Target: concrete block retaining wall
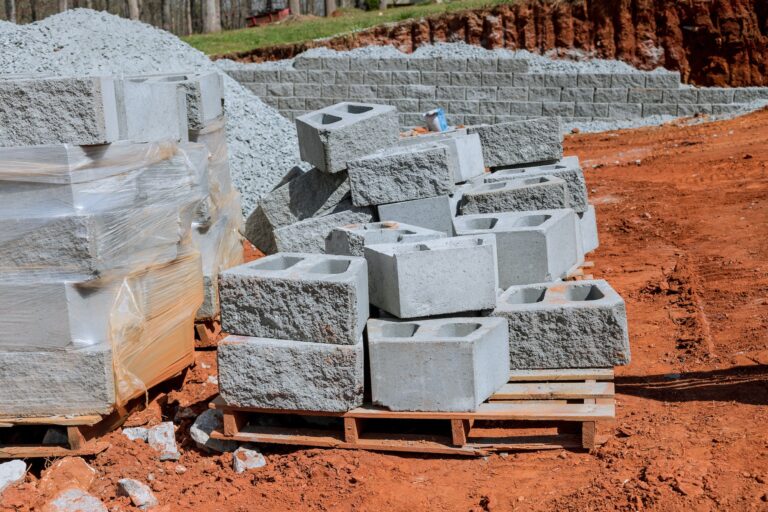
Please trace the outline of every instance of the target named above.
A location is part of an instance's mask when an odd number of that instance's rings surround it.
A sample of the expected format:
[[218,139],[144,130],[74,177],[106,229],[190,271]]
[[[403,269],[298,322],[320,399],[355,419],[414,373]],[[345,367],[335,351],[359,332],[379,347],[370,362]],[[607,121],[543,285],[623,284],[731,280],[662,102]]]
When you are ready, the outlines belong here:
[[469,58],[433,59],[409,57],[389,58],[299,56],[292,67],[259,64],[226,72],[290,119],[341,101],[365,101],[392,105],[398,108],[402,127],[422,124],[421,113],[439,106],[444,108],[451,124],[496,123],[545,116],[559,116],[565,121],[594,121],[638,118],[656,115],[689,116],[697,113],[722,114],[737,110],[740,105],[759,99],[768,99],[768,87],[730,88],[699,88],[681,87],[679,72],[581,73],[540,73],[529,70],[527,61],[519,58]]

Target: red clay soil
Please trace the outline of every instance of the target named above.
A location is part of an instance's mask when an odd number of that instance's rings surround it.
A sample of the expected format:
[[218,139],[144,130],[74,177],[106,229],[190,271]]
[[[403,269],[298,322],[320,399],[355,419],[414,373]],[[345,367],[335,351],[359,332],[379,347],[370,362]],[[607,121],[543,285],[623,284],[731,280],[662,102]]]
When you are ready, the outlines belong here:
[[452,42],[461,41],[490,48],[524,49],[538,51],[579,49],[598,57],[622,60],[643,69],[652,69],[659,66],[680,71],[684,81],[699,85],[737,86],[768,85],[768,2],[761,0],[577,0],[570,1],[528,0],[497,6],[490,9],[470,10],[380,26],[349,35],[311,42],[263,48],[224,56],[247,62],[290,58],[311,47],[324,46],[340,50],[370,45],[393,45],[408,53],[423,44],[445,41]]
[[[261,446],[269,465],[250,474],[236,475],[231,469],[231,455],[208,455],[194,449],[188,435],[189,419],[181,420],[177,436],[183,452],[180,462],[159,462],[145,443],[128,441],[118,431],[105,437],[113,446],[89,461],[101,476],[89,489],[112,510],[133,510],[126,497],[116,497],[116,480],[128,477],[150,482],[165,511],[319,510],[573,511],[644,510],[673,511],[768,510],[768,220],[768,110],[733,120],[695,126],[668,126],[610,133],[573,135],[566,139],[566,153],[580,156],[598,216],[601,246],[593,255],[596,277],[608,279],[627,301],[633,364],[617,370],[617,421],[601,430],[610,440],[593,454],[561,451],[496,455],[475,459],[396,455],[365,452]],[[216,374],[215,351],[199,351],[197,365],[188,373],[183,390],[160,396],[147,410],[128,419],[130,425],[150,424],[173,417],[179,406],[201,412],[217,390],[206,378]],[[39,498],[38,479],[30,473],[25,484],[6,491],[0,500],[0,510],[31,510]]]

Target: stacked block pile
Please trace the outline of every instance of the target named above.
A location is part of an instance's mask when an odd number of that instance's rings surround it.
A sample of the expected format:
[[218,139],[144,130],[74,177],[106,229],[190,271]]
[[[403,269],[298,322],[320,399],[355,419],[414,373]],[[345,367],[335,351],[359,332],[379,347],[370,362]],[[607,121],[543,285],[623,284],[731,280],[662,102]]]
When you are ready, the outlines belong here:
[[598,245],[594,207],[589,204],[583,173],[576,157],[563,157],[558,118],[546,118],[478,126],[400,139],[394,107],[360,103],[339,103],[296,119],[302,158],[316,167],[308,173],[290,172],[282,184],[264,199],[247,223],[252,240],[271,255],[222,273],[220,284],[223,329],[232,333],[219,348],[219,383],[222,396],[230,406],[280,410],[344,412],[362,404],[367,379],[372,402],[399,411],[472,411],[508,381],[510,369],[590,368],[628,364],[630,355],[625,308],[622,300],[604,280],[564,281]]
[[188,141],[194,121],[202,132],[214,126],[221,114],[221,89],[216,76],[187,75],[120,78],[93,77],[1,76],[0,85],[0,214],[4,227],[0,236],[0,313],[3,325],[0,337],[0,408],[3,416],[102,415],[190,365],[194,351],[193,322],[203,299],[203,261],[221,250],[214,247],[209,257],[199,240],[205,227],[217,240],[228,235],[214,223],[240,202],[235,194],[224,195],[211,184],[228,180],[226,168],[215,170],[214,149]]
[[559,117],[565,122],[603,121],[639,118],[656,115],[689,116],[696,114],[722,114],[732,112],[753,101],[768,98],[768,87],[732,88],[697,88],[681,86],[679,72],[642,71],[607,73],[546,73],[530,70],[528,61],[522,58],[499,56],[484,58],[471,57],[427,58],[404,54],[399,57],[378,58],[340,54],[318,56],[299,55],[290,67],[275,68],[254,66],[228,70],[229,74],[290,119],[341,101],[365,101],[393,105],[400,111],[399,121],[403,127],[424,125],[421,114],[437,107],[445,109],[450,124],[500,123],[537,117]]

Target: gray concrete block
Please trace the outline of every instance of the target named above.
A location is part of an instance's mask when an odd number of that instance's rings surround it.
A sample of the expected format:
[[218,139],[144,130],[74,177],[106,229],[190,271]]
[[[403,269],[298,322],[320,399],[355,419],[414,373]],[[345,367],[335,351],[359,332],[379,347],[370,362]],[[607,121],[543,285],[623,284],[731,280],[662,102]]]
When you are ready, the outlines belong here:
[[568,156],[553,164],[549,164],[501,169],[493,173],[482,175],[482,180],[486,183],[490,183],[526,177],[544,176],[549,175],[563,179],[566,183],[568,196],[567,207],[572,209],[578,213],[586,211],[588,207],[588,197],[584,175],[577,156]]
[[428,142],[442,145],[449,151],[452,159],[455,163],[454,168],[454,183],[461,183],[469,180],[484,173],[485,168],[480,140],[477,134],[468,135],[464,129],[446,132],[425,134],[413,137],[405,137],[400,139],[399,145],[403,147],[410,147]]
[[278,252],[324,253],[326,238],[335,227],[350,224],[372,222],[374,217],[374,211],[370,208],[354,208],[350,201],[340,204],[335,213],[309,218],[296,223],[278,228],[274,231],[275,243]]
[[561,89],[557,87],[544,88],[532,87],[528,89],[528,102],[559,102],[561,99]]
[[371,104],[344,102],[307,114],[296,119],[301,158],[326,172],[338,172],[346,168],[348,161],[395,144],[399,137],[399,124],[395,107]]
[[503,290],[513,285],[554,281],[565,277],[573,267],[583,262],[580,239],[581,233],[578,229],[576,214],[570,209],[549,210],[457,216],[454,221],[456,235],[469,235],[490,234],[495,235],[498,255],[499,285]]
[[421,76],[420,72],[416,71],[392,71],[392,85],[403,85],[420,84]]
[[277,251],[274,230],[312,217],[333,213],[345,199],[349,199],[349,183],[346,173],[327,174],[316,168],[300,175],[262,197],[246,222],[245,231],[246,238],[258,248],[269,255]]
[[363,258],[321,254],[283,253],[265,257],[224,271],[219,277],[222,329],[229,333],[247,336],[347,345],[355,345],[361,336],[368,317],[368,288],[366,263]]
[[698,90],[695,88],[681,88],[679,89],[667,89],[663,90],[663,97],[662,102],[668,104],[675,104],[679,103],[692,104],[697,103],[698,95]]
[[611,87],[611,74],[605,73],[579,73],[577,79],[578,87],[605,88]]
[[724,104],[733,102],[734,94],[734,88],[712,88],[702,88],[698,89],[697,102],[698,103]]
[[393,221],[417,226],[445,233],[449,236],[453,236],[453,228],[452,221],[456,210],[448,195],[387,204],[377,206],[378,216],[381,221]]
[[643,117],[658,115],[663,115],[676,116],[678,104],[666,104],[652,103],[643,104]]
[[529,64],[528,60],[521,58],[513,58],[499,57],[497,66],[500,73],[528,73],[529,69]]
[[385,221],[376,223],[354,224],[335,228],[326,240],[326,254],[332,254],[356,256],[364,256],[364,247],[370,245],[400,243],[409,243],[446,237],[445,233],[417,226],[391,221]]
[[228,336],[218,346],[219,390],[226,403],[234,406],[303,411],[345,412],[363,404],[364,376],[364,352],[362,340],[355,345],[343,346],[287,340],[281,340],[236,336]]
[[485,165],[492,168],[496,167],[552,160],[559,160],[562,156],[562,139],[559,118],[540,118],[531,120],[483,126],[472,126],[468,128],[468,134],[477,133],[480,137],[482,146]]
[[514,102],[514,101],[510,103],[510,114],[518,116],[541,116],[543,109],[541,102]]
[[592,117],[609,118],[609,104],[603,103],[577,103],[574,110],[575,116],[579,117],[594,118]]
[[482,76],[477,73],[473,73],[457,72],[453,71],[451,74],[451,81],[450,85],[456,86],[469,87],[478,87],[482,86]]
[[451,83],[451,73],[448,71],[439,71],[435,72],[421,72],[421,84],[425,85],[440,86],[449,86]]
[[585,212],[579,213],[577,215],[577,221],[582,242],[582,249],[585,254],[593,251],[599,247],[599,241],[595,208],[595,206],[590,204]]
[[352,200],[356,206],[376,205],[448,194],[452,192],[454,187],[454,177],[458,172],[458,163],[453,154],[442,144],[430,143],[389,148],[349,162],[348,167]]
[[553,176],[543,175],[534,177],[508,180],[477,185],[464,192],[460,208],[462,215],[485,213],[498,213],[514,211],[525,211],[566,208],[568,201],[567,187],[565,181]]
[[630,119],[642,117],[642,104],[636,103],[629,103],[625,104],[609,104],[609,117],[616,119]]
[[566,88],[562,89],[560,101],[566,102],[591,103],[595,100],[595,88],[579,87],[577,88]]
[[369,299],[372,304],[400,318],[411,318],[443,314],[482,310],[495,307],[498,284],[495,241],[492,236],[467,236],[424,241],[410,244],[381,244],[364,247],[369,270]]
[[483,86],[505,87],[509,87],[513,85],[514,81],[514,75],[511,73],[504,73],[486,72],[482,74],[481,82]]
[[119,128],[118,107],[115,90],[115,83],[111,78],[101,77],[83,78],[33,78],[0,81],[0,146],[26,146],[63,143],[82,145],[104,144],[119,140]]
[[574,117],[575,103],[571,102],[543,102],[542,107],[542,115],[549,117]]
[[498,306],[491,315],[508,319],[509,325],[510,361],[512,369],[574,368],[603,368],[630,363],[630,350],[624,300],[603,280],[537,284],[511,287],[499,297]]
[[497,91],[497,100],[503,101],[526,102],[528,95],[527,88],[521,87],[499,87]]
[[639,72],[634,72],[630,73],[616,73],[611,75],[611,88],[642,88],[646,87],[646,74]]
[[663,89],[638,88],[629,89],[628,96],[628,103],[661,103],[663,96]]
[[645,87],[652,88],[672,89],[676,89],[680,87],[681,80],[680,73],[676,71],[667,71],[663,72],[654,72],[646,73],[646,80]]
[[626,103],[628,99],[629,89],[625,88],[596,88],[594,94],[594,103]]
[[503,318],[479,318],[474,317],[400,322],[370,319],[368,326],[368,344],[371,380],[372,403],[397,411],[433,411],[438,412],[473,411],[508,381],[509,375],[509,353],[508,328]]

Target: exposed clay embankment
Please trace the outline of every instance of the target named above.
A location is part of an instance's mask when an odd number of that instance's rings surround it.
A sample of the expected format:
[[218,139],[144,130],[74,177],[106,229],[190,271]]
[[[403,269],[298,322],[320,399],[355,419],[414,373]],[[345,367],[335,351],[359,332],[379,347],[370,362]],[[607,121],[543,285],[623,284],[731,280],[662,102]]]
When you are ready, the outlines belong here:
[[619,59],[645,70],[660,66],[680,71],[684,81],[699,85],[733,86],[768,85],[768,1],[759,0],[583,0],[570,2],[554,1],[529,1],[487,9],[461,12],[381,26],[357,33],[319,41],[258,49],[226,56],[246,62],[289,58],[311,47],[322,46],[342,50],[363,46],[391,44],[406,52],[411,52],[421,44],[445,41],[452,42],[462,41],[490,48],[525,49],[535,51],[578,49],[598,57]]

